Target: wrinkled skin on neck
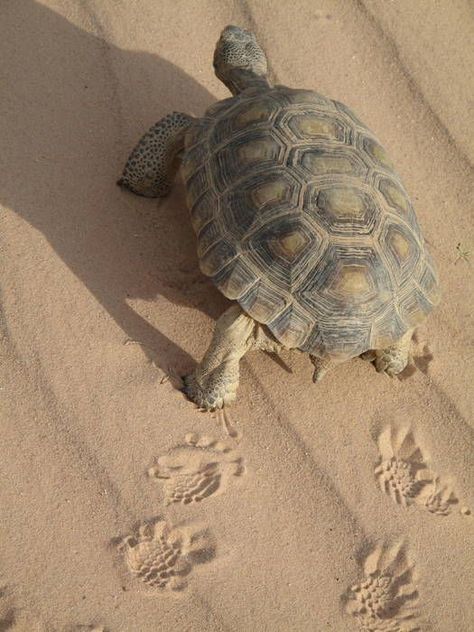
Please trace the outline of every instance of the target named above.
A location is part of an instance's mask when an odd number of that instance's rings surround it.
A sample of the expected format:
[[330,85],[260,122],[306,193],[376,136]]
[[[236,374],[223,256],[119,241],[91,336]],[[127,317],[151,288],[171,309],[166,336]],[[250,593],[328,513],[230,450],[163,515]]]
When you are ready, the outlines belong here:
[[229,71],[226,78],[222,80],[234,96],[246,89],[252,87],[257,87],[263,89],[269,89],[271,86],[267,76],[261,76],[256,74],[249,70],[245,70],[237,68]]

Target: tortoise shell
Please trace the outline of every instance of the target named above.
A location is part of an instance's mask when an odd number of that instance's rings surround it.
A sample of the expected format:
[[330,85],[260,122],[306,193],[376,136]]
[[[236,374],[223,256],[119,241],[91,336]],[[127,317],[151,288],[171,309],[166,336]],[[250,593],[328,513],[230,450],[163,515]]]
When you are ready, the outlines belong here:
[[438,283],[435,268],[427,251],[410,200],[381,144],[345,105],[310,91],[278,86],[263,92],[255,87],[214,105],[188,130],[182,167],[193,227],[197,235],[200,266],[227,298],[236,300],[249,315],[266,326],[285,347],[297,348],[315,355],[349,358],[371,349],[387,347],[422,320],[438,301]]

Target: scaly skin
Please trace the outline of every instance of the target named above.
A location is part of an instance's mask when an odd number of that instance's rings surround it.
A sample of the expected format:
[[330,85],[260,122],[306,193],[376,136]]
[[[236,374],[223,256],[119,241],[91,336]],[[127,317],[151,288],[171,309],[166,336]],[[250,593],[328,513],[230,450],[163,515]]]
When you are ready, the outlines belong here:
[[237,389],[239,381],[239,361],[247,351],[251,349],[255,342],[255,336],[256,322],[237,305],[233,305],[217,321],[212,341],[203,359],[192,374],[184,378],[184,393],[201,408],[211,410],[222,407],[235,399]]
[[395,343],[383,349],[370,350],[359,356],[363,359],[374,363],[377,371],[381,373],[383,372],[392,377],[402,372],[406,367],[409,361],[411,340],[415,329],[410,329]]
[[123,171],[122,177],[118,180],[117,184],[128,189],[134,193],[146,197],[165,197],[170,191],[176,170],[175,158],[184,146],[184,134],[194,119],[186,114],[173,112],[154,124],[139,141],[129,157]]
[[241,309],[239,305],[233,305],[217,321],[212,341],[202,361],[198,365],[193,373],[185,377],[183,390],[189,399],[205,410],[213,410],[222,408],[235,400],[239,381],[239,361],[249,350],[258,349],[271,352],[279,352],[283,347],[263,326],[256,322]]

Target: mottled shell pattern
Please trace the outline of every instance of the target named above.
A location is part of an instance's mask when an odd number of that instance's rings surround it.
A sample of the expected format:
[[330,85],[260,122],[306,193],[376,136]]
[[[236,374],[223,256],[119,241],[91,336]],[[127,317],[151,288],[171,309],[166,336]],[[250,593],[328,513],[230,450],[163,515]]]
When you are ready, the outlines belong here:
[[375,348],[382,348],[399,339],[407,330],[420,322],[438,301],[438,284],[435,269],[426,248],[410,201],[381,144],[345,105],[310,91],[277,86],[266,90],[250,88],[211,107],[188,131],[182,168],[193,226],[198,238],[198,253],[201,270],[210,277],[226,297],[236,300],[250,316],[267,327],[286,348],[297,348],[315,355],[346,359]]

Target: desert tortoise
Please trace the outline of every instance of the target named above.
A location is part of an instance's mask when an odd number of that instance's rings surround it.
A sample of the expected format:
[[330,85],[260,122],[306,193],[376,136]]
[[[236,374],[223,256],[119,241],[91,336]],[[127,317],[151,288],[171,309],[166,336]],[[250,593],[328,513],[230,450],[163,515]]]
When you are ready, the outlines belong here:
[[210,347],[192,375],[185,377],[185,393],[204,409],[220,408],[234,399],[238,384],[240,359],[251,348],[277,351],[282,348],[295,348],[308,353],[314,367],[313,381],[318,381],[331,365],[361,355],[374,360],[377,370],[394,376],[406,367],[413,330],[438,301],[438,281],[411,204],[396,172],[379,142],[345,105],[312,91],[269,84],[266,57],[252,32],[229,25],[222,33],[215,50],[213,68],[234,96],[214,104],[200,120],[175,112],[155,124],[139,142],[127,162],[119,184],[140,195],[152,197],[167,195],[176,169],[176,158],[181,158],[191,220],[198,238],[198,252],[201,270],[210,277],[225,296],[238,302],[219,318]]

